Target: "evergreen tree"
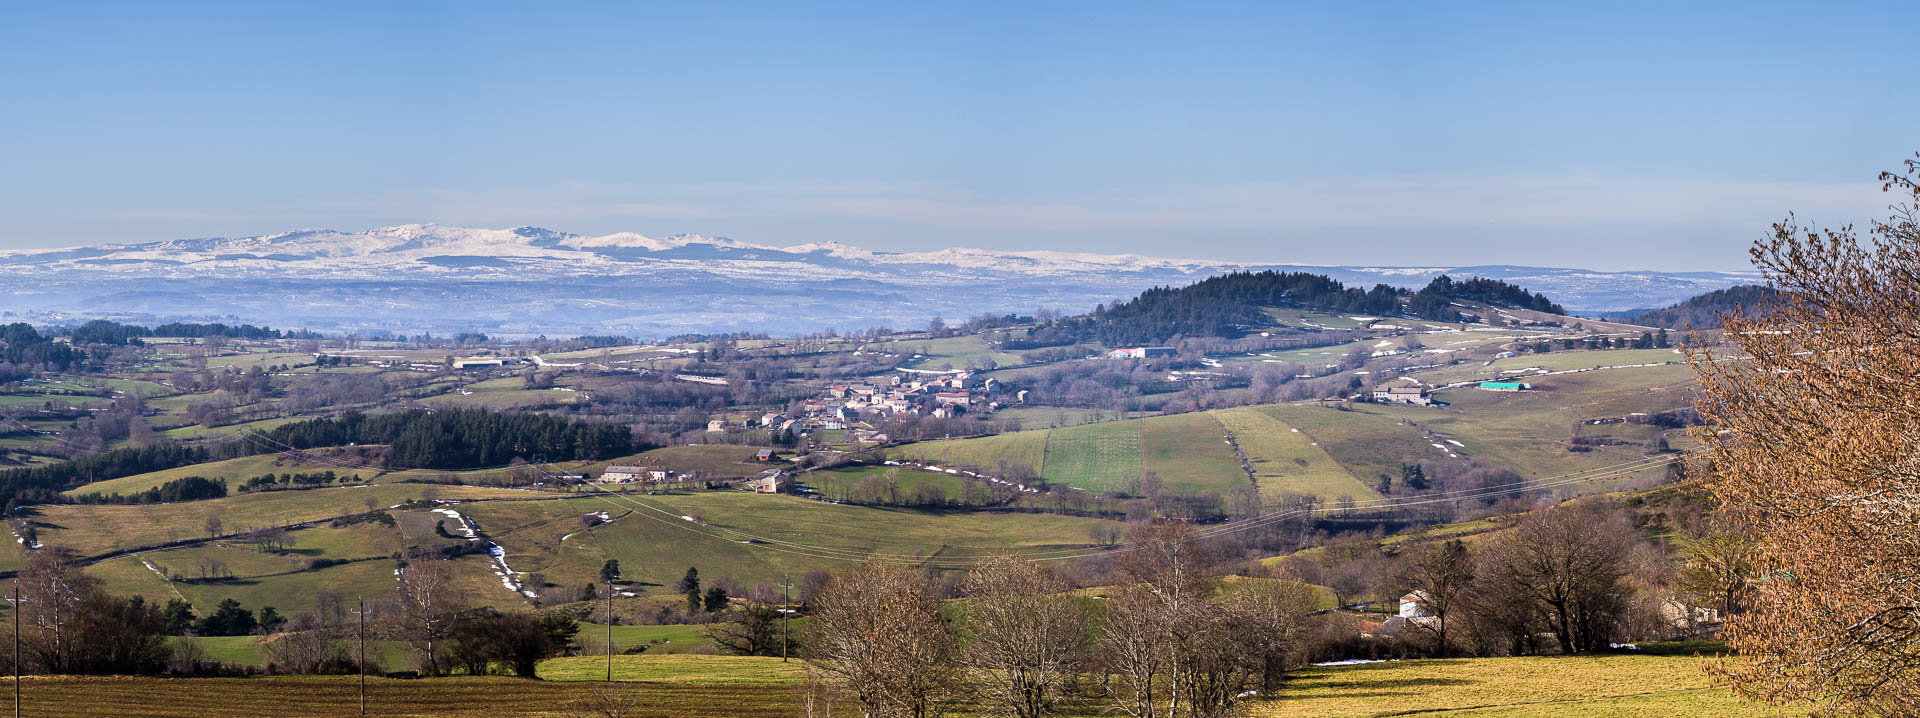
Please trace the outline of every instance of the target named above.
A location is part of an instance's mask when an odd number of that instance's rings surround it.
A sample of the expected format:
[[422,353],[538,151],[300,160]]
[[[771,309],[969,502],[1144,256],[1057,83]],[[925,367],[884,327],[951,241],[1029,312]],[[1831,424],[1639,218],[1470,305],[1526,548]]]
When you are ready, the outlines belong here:
[[260,634],[272,634],[287,622],[286,618],[279,615],[273,606],[265,606],[259,612],[257,622]]
[[1425,491],[1428,486],[1422,466],[1416,463],[1403,465],[1402,485],[1414,491]]
[[617,559],[608,559],[603,565],[599,575],[603,583],[611,583],[618,580],[621,574],[619,563]]
[[258,625],[253,613],[241,607],[237,601],[228,597],[220,602],[215,611],[200,619],[194,626],[194,633],[203,636],[236,636],[253,634]]
[[697,568],[690,567],[677,586],[678,591],[687,597],[688,612],[697,611],[701,605],[700,583]]
[[707,590],[704,596],[703,607],[708,613],[717,613],[726,609],[730,600],[724,587],[714,586]]
[[176,598],[169,600],[161,613],[165,634],[176,636],[184,635],[193,628],[194,620],[191,605],[182,599]]

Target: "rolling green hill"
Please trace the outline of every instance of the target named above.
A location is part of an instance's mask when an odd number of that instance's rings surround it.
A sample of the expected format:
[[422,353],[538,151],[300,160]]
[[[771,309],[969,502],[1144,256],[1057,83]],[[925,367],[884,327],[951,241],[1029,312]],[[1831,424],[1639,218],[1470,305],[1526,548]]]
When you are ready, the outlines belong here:
[[[1314,494],[1330,502],[1343,494],[1362,501],[1378,497],[1374,488],[1382,474],[1397,478],[1402,465],[1425,461],[1482,457],[1510,467],[1525,477],[1546,477],[1620,464],[1646,457],[1645,444],[1666,436],[1676,449],[1688,445],[1684,432],[1626,421],[1631,415],[1667,411],[1687,404],[1694,375],[1679,355],[1663,350],[1570,352],[1455,365],[1418,375],[1470,384],[1436,394],[1446,407],[1365,404],[1337,408],[1309,403],[1264,405],[906,445],[890,450],[893,456],[924,462],[979,467],[989,472],[1002,460],[1033,466],[1045,479],[1091,491],[1122,490],[1131,478],[1152,471],[1169,487],[1226,493],[1247,480],[1221,430],[1231,430],[1252,466],[1262,494],[1270,498],[1285,492]],[[1478,390],[1477,382],[1500,377],[1504,367],[1537,367],[1565,373],[1521,377],[1535,386],[1533,391],[1510,393]],[[1590,451],[1570,451],[1565,440],[1574,436],[1607,438]]]

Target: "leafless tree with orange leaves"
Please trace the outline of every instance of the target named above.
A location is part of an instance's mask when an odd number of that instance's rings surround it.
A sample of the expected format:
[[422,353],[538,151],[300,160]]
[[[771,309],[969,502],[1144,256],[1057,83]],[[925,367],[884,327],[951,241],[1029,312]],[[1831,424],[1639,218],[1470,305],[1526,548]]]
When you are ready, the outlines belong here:
[[1851,226],[1823,230],[1804,227],[1791,215],[1752,249],[1753,261],[1781,295],[1750,312],[1727,315],[1722,331],[1739,352],[1703,355],[1694,362],[1703,385],[1697,407],[1707,422],[1695,430],[1708,452],[1691,470],[1720,504],[1721,512],[1759,540],[1749,611],[1731,618],[1728,637],[1740,656],[1714,665],[1742,696],[1774,702],[1811,701],[1822,713],[1920,715],[1920,221],[1920,160],[1907,160],[1903,172],[1882,174],[1883,190],[1898,195],[1888,219],[1873,222],[1864,238]]

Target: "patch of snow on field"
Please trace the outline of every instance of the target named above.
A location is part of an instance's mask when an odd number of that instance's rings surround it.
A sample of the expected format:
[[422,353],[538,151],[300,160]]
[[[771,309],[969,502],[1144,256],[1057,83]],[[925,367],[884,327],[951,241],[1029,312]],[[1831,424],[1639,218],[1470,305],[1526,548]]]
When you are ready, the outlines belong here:
[[432,509],[432,512],[443,514],[454,520],[458,526],[460,531],[464,532],[465,538],[470,541],[478,540],[478,536],[473,526],[458,512],[452,509],[442,508]]
[[1369,664],[1387,662],[1398,662],[1397,659],[1388,660],[1372,659],[1347,659],[1343,660],[1315,663],[1311,665],[1322,667],[1345,666]]
[[529,599],[537,598],[537,594],[533,591],[525,588],[513,570],[507,564],[504,549],[497,544],[492,544],[488,550],[498,569],[495,574],[502,577],[503,585],[508,589],[520,594]]

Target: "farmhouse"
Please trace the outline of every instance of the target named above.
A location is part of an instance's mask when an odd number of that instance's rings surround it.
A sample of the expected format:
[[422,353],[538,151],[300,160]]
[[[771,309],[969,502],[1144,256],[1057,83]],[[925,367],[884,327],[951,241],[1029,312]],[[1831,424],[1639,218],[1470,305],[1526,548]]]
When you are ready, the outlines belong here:
[[1176,349],[1169,347],[1133,347],[1115,349],[1108,352],[1107,357],[1111,359],[1142,359],[1170,357],[1177,355]]
[[1430,596],[1423,591],[1415,590],[1401,597],[1399,611],[1397,618],[1403,619],[1408,624],[1432,627],[1437,625],[1440,619],[1431,612],[1430,605]]
[[1397,386],[1395,387],[1375,387],[1373,394],[1373,401],[1387,403],[1398,403],[1422,405],[1432,405],[1431,395],[1424,387],[1414,386]]
[[759,474],[753,479],[746,482],[743,486],[759,493],[779,493],[790,485],[790,480],[784,471],[777,469],[770,469]]
[[972,404],[972,397],[970,392],[964,391],[958,392],[944,392],[936,394],[934,398],[937,403],[944,405],[954,405],[954,404],[966,406]]
[[499,367],[520,363],[519,359],[501,358],[469,358],[454,361],[452,366],[456,369]]
[[1496,391],[1515,392],[1532,389],[1531,384],[1520,382],[1488,381],[1479,384],[1478,388],[1483,390]]
[[649,470],[644,467],[634,466],[610,465],[601,473],[600,483],[631,483],[641,478]]
[[709,421],[707,427],[707,432],[723,432],[727,430],[727,421],[724,418],[720,419],[714,419]]
[[755,460],[761,462],[767,462],[772,460],[775,454],[772,449],[759,449],[755,455]]

